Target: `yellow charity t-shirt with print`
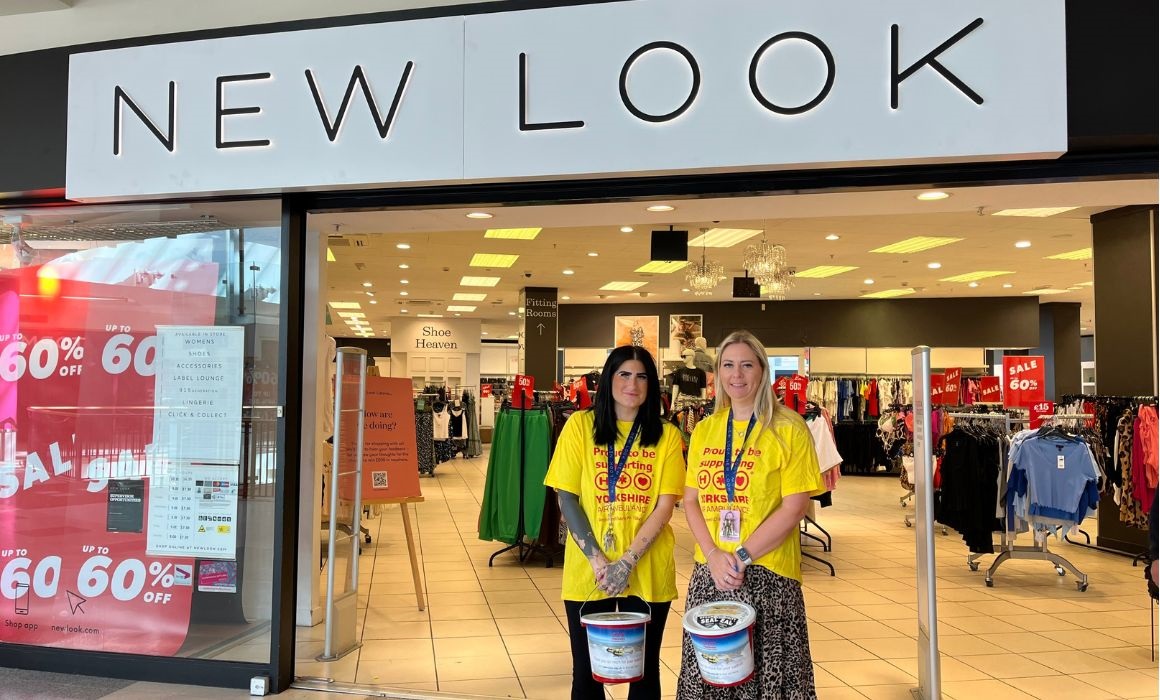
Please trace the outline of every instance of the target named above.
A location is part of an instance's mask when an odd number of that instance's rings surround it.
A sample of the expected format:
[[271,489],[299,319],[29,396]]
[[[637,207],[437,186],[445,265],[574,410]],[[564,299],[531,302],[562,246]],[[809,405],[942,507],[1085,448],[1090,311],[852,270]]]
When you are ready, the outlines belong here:
[[[736,478],[735,501],[729,504],[724,478],[724,458],[727,429],[733,429],[733,449],[736,454],[745,438],[748,421],[729,421],[727,410],[700,421],[690,438],[686,486],[698,490],[700,507],[717,547],[728,552],[735,551],[780,504],[785,496],[803,492],[813,496],[825,492],[811,435],[805,422],[795,414],[779,422],[774,430],[762,430],[760,424],[756,425],[747,443]],[[755,565],[761,565],[784,577],[801,581],[799,536],[791,532],[776,549],[754,560]],[[722,542],[720,538],[720,513],[730,510],[740,511],[740,542]],[[698,545],[694,554],[697,562],[705,564],[705,556]]]
[[[675,426],[665,423],[660,441],[655,446],[641,447],[639,435],[617,483],[615,504],[610,503],[607,485],[607,445],[596,445],[593,437],[594,417],[593,411],[580,411],[573,414],[562,429],[544,482],[546,486],[576,494],[597,538],[597,546],[603,549],[603,539],[611,521],[616,546],[605,554],[610,561],[618,559],[633,542],[641,526],[655,508],[659,495],[682,496],[685,479],[683,442]],[[653,543],[633,569],[624,596],[634,595],[647,601],[664,602],[676,599],[674,548],[675,540],[671,526],[666,523]],[[608,597],[597,588],[592,567],[570,535],[566,543],[562,595],[563,600],[597,600]],[[619,434],[614,449],[618,459],[633,424],[618,421]]]

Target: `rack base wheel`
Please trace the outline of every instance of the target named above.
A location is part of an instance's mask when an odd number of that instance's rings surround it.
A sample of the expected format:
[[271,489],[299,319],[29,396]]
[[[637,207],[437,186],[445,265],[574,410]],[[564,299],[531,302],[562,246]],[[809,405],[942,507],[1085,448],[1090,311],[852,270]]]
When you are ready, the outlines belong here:
[[912,525],[911,521],[907,520],[904,520],[904,522],[905,526],[909,528],[913,526]]
[[994,587],[994,583],[993,579],[988,578],[984,580],[987,587]]
[[979,563],[977,562],[968,562],[969,569],[972,571],[978,571],[979,569]]
[[1076,581],[1076,586],[1078,591],[1082,592],[1086,591],[1088,587],[1088,583],[1085,581]]
[[1066,575],[1066,571],[1062,567],[1056,566],[1055,569],[1057,575],[1061,576],[1061,577]]
[[369,545],[370,543],[371,545],[372,541],[371,535],[367,534],[366,536],[365,534],[365,543]]

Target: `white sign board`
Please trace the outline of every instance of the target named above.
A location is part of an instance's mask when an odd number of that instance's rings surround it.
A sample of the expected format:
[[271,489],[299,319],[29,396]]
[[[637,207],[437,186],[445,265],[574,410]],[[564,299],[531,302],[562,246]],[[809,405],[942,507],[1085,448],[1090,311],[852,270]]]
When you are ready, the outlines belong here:
[[477,354],[481,352],[481,321],[476,319],[417,318],[396,317],[391,320],[391,354],[399,353],[446,354]]
[[916,0],[806,2],[735,0],[724,6],[699,0],[638,0],[195,41],[76,54],[70,60],[66,196],[87,200],[503,180],[1055,157],[1067,149],[1064,3],[1060,0],[973,0],[938,7]]
[[236,553],[241,449],[244,328],[237,326],[159,326],[153,441],[159,467],[151,476],[148,512],[147,552],[154,555],[233,559]]

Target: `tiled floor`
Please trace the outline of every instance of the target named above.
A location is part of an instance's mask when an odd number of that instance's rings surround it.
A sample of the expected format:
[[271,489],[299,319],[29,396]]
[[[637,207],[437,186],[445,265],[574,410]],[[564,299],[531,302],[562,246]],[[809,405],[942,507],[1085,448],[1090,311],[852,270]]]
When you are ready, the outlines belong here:
[[[394,688],[557,700],[568,696],[570,665],[559,568],[546,569],[540,562],[521,567],[510,552],[487,565],[498,544],[475,539],[486,468],[486,457],[439,465],[436,478],[421,480],[426,502],[418,506],[416,519],[429,607],[418,612],[397,507],[371,523],[376,537],[361,559],[361,650],[329,665],[312,661],[321,648],[322,626],[298,631],[298,674]],[[959,700],[1157,698],[1157,664],[1149,659],[1149,605],[1140,568],[1132,568],[1128,559],[1056,543],[1052,546],[1090,576],[1089,590],[1078,592],[1071,577],[1058,577],[1049,562],[1007,561],[997,573],[994,588],[985,587],[982,573],[968,570],[964,545],[954,533],[937,537],[939,628],[944,697]],[[819,511],[818,520],[834,536],[834,551],[826,556],[838,569],[834,578],[806,559],[805,594],[820,699],[910,700],[916,672],[916,593],[913,531],[903,526],[896,478],[846,477],[840,482],[833,507]],[[665,633],[662,674],[665,693],[672,697],[680,661],[680,614],[672,615]],[[672,521],[677,532],[678,589],[684,590],[691,567],[691,537],[679,510]],[[624,686],[613,686],[609,698],[625,698]],[[674,603],[674,612],[684,611],[683,598]]]

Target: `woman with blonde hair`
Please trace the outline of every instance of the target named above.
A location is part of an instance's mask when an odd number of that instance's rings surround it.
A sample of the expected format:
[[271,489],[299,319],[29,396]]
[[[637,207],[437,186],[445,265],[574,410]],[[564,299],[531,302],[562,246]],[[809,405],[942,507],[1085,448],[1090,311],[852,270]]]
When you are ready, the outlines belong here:
[[685,635],[678,687],[678,698],[740,698],[756,700],[808,700],[816,697],[801,579],[801,556],[798,526],[807,508],[809,497],[824,492],[813,441],[804,419],[775,400],[771,388],[771,374],[764,346],[749,331],[736,331],[724,339],[717,352],[717,393],[714,414],[697,425],[690,439],[684,503],[687,521],[696,540],[695,567],[689,583],[686,610],[713,601],[740,601],[754,608],[758,617],[753,628],[754,673],[750,681],[733,687],[716,687],[702,681],[690,637]]

